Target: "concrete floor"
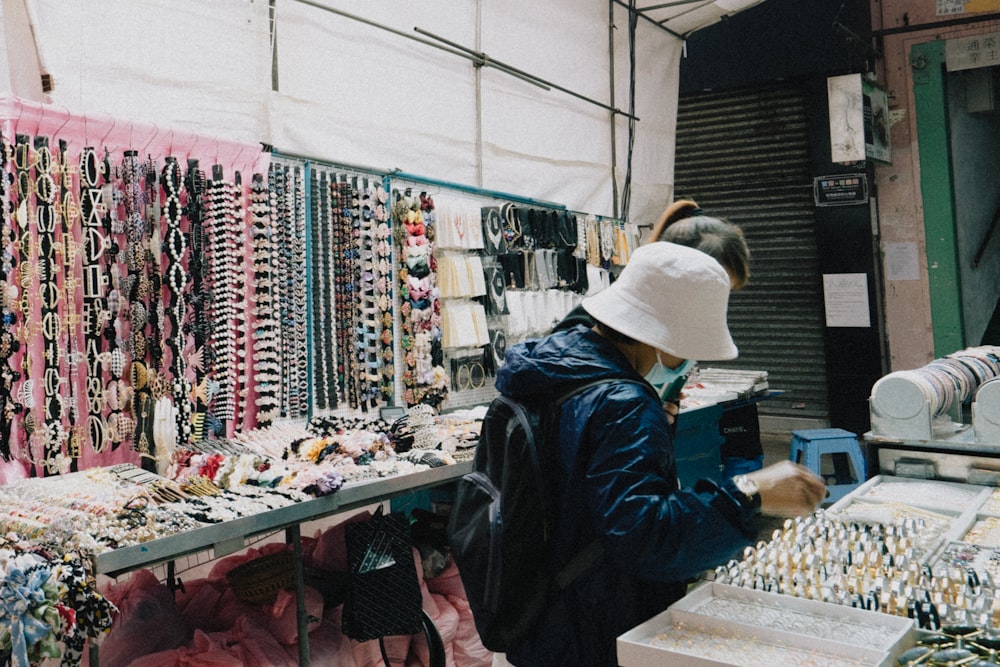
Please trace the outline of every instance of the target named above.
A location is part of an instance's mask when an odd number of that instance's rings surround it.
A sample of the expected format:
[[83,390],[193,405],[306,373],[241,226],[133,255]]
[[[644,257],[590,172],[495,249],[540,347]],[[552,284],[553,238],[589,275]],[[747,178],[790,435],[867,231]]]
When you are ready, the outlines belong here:
[[764,465],[769,465],[789,458],[791,439],[791,431],[787,432],[761,432],[761,438],[764,454]]

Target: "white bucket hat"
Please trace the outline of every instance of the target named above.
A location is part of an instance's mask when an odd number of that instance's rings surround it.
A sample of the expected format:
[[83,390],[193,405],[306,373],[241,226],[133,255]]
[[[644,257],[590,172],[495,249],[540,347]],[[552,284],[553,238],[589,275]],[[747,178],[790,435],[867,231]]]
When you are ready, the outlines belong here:
[[688,247],[666,242],[656,242],[639,247],[633,254],[617,280],[607,288],[583,300],[582,305],[598,321],[636,340],[680,358],[703,361],[735,359],[738,351],[730,335],[727,323],[727,313],[730,279],[724,268],[713,258],[704,252]]

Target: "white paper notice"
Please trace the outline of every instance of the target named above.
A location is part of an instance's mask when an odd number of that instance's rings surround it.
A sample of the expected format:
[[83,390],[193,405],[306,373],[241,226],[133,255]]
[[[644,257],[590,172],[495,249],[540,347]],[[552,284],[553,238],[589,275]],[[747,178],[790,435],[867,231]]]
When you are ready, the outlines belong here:
[[867,274],[863,273],[847,273],[845,274],[823,274],[823,280],[826,322],[826,327],[870,327],[869,302],[868,297]]
[[912,242],[900,242],[896,243],[886,243],[885,248],[885,267],[887,279],[896,281],[907,280],[919,280],[920,276],[917,252],[917,244]]

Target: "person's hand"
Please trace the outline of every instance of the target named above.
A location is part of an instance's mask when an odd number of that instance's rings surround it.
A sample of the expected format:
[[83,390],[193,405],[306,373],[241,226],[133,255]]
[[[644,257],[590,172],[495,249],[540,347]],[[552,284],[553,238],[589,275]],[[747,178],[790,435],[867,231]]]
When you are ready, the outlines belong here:
[[756,483],[761,497],[761,513],[765,515],[791,517],[812,513],[828,494],[824,481],[804,466],[786,460],[747,474],[746,477]]
[[663,409],[669,424],[675,424],[679,413],[681,400],[685,397],[683,390],[677,397],[676,402],[666,401],[663,402]]

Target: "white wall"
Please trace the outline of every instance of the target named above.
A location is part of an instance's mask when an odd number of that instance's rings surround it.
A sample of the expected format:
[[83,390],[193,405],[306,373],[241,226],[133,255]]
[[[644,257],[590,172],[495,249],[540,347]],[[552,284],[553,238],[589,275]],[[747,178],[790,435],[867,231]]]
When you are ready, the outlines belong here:
[[[0,44],[7,66],[0,71],[0,93],[61,106],[71,112],[154,126],[160,132],[193,133],[241,143],[265,142],[286,153],[381,170],[391,170],[564,204],[577,211],[614,215],[612,132],[608,111],[557,90],[547,91],[490,67],[476,68],[469,60],[313,6],[320,3],[417,37],[416,26],[601,103],[610,103],[609,6],[607,0],[432,0],[416,3],[406,0],[276,0],[277,92],[272,91],[272,55],[268,0],[5,0]],[[651,223],[672,197],[677,75],[681,42],[647,21],[638,21],[636,117],[630,219],[638,224]],[[614,4],[615,107],[628,110],[628,21],[626,11]],[[618,115],[615,127],[617,186],[623,186],[627,153],[627,119]],[[33,72],[36,51],[40,69],[53,77],[54,89],[41,99]]]

